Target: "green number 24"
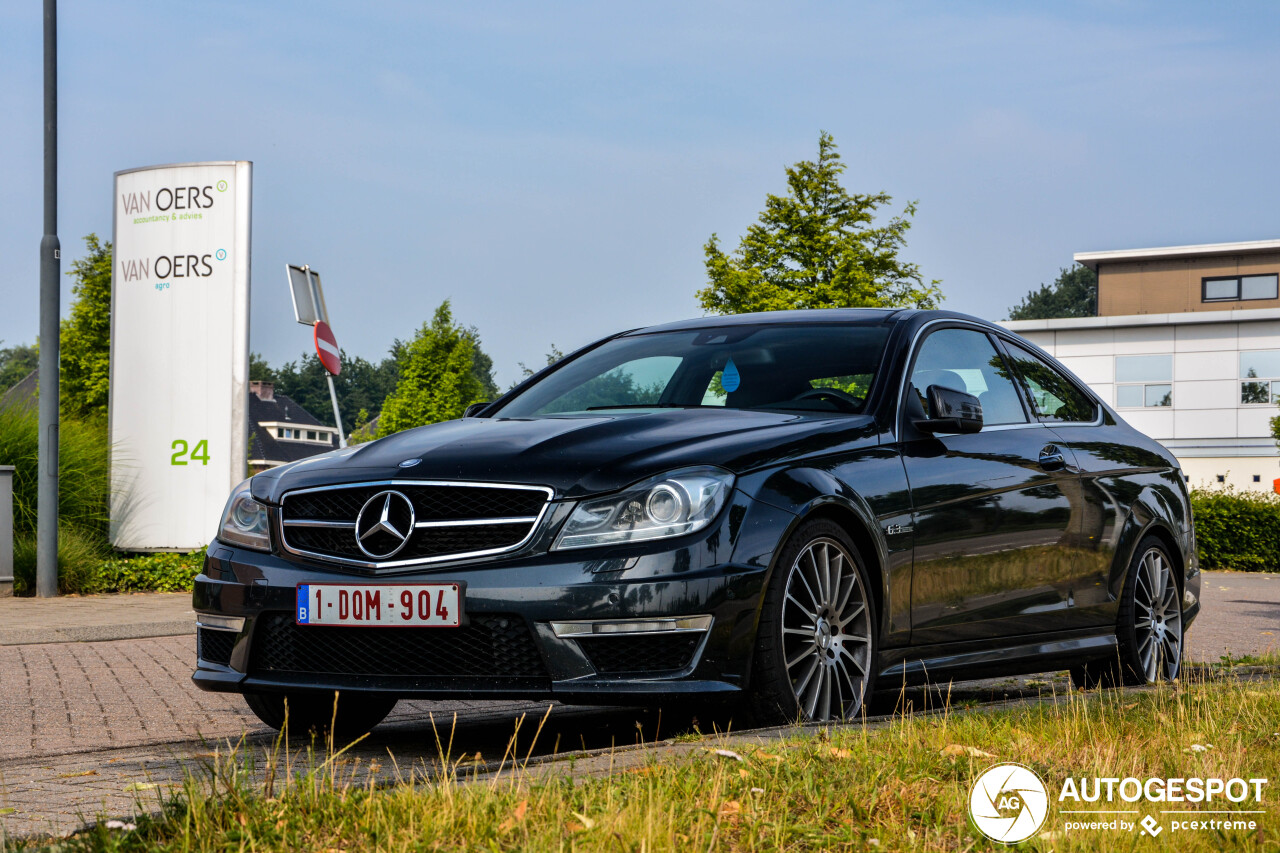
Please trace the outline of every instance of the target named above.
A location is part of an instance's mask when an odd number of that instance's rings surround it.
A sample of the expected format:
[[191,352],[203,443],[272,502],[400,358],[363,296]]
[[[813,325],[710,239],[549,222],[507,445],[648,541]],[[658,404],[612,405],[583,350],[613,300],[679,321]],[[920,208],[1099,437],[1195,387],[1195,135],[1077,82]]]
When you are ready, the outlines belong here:
[[[178,466],[184,466],[188,464],[187,460],[182,458],[188,452],[188,442],[181,439],[175,439],[170,446],[175,451],[171,457],[171,465]],[[202,439],[197,442],[190,452],[189,457],[192,461],[199,461],[203,465],[207,465],[209,460],[207,441]]]

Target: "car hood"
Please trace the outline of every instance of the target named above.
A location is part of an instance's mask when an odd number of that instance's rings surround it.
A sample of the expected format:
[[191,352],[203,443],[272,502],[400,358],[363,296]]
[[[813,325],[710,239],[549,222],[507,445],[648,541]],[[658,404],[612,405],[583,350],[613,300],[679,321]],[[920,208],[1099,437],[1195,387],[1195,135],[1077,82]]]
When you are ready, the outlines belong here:
[[[616,490],[645,477],[688,465],[716,465],[737,473],[843,447],[877,443],[873,420],[866,416],[766,412],[729,409],[674,409],[529,419],[473,418],[450,421],[408,430],[374,442],[324,454],[257,474],[251,490],[256,498],[277,504],[284,493],[297,488],[381,479],[455,480],[552,486],[557,496],[573,498]],[[401,464],[416,458],[419,462],[401,468]]]

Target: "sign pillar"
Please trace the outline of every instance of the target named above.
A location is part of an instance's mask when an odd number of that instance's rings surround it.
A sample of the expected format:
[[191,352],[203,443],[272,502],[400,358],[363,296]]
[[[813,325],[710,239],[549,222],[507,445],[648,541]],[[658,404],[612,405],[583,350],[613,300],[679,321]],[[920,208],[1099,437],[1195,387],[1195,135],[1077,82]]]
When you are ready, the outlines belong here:
[[115,175],[110,399],[111,495],[110,535],[113,546],[128,550],[193,550],[209,542],[230,489],[246,477],[250,261],[251,162],[238,161],[184,164],[123,171]]

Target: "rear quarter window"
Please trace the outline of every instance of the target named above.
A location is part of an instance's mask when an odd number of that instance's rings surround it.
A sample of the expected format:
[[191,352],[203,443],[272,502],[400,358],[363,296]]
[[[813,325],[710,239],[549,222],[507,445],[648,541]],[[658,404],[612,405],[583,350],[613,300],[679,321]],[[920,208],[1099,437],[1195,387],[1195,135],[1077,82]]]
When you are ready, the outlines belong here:
[[1037,417],[1043,422],[1093,422],[1097,415],[1097,405],[1085,394],[1060,370],[1025,348],[1006,340],[1005,346],[1016,371],[1031,401]]

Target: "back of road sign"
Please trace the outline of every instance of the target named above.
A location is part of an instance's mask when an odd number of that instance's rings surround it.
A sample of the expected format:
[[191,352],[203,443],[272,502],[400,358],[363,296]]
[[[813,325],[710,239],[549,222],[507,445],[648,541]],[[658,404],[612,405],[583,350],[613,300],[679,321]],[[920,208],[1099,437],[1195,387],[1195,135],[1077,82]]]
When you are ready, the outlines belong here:
[[314,326],[318,321],[329,322],[319,273],[308,266],[287,265],[287,272],[296,321],[300,324]]

